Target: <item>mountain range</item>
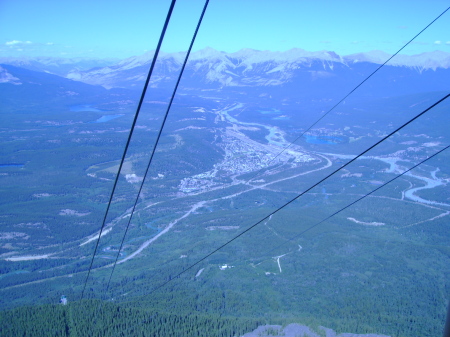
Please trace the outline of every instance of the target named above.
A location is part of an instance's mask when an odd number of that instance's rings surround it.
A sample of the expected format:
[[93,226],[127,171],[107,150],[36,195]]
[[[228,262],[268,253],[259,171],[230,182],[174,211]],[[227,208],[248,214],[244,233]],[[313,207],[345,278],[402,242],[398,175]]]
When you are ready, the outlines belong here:
[[69,73],[75,71],[83,71],[98,67],[104,67],[112,65],[118,62],[120,60],[112,58],[110,59],[86,58],[73,58],[51,57],[0,57],[0,64],[6,64],[31,70],[44,72],[65,77]]
[[[441,332],[447,303],[442,295],[448,288],[443,280],[450,272],[448,217],[450,200],[446,188],[450,179],[449,152],[385,185],[392,178],[450,143],[447,136],[449,101],[435,107],[353,163],[347,161],[450,92],[449,54],[438,52],[396,57],[387,66],[380,67],[391,55],[377,52],[341,56],[331,51],[310,52],[296,48],[282,53],[245,49],[229,54],[209,48],[192,53],[163,133],[157,135],[185,53],[160,54],[121,172],[119,163],[153,53],[117,61],[44,58],[0,60],[0,91],[2,208],[0,258],[0,326],[6,327],[5,336],[22,336],[31,331],[43,335],[56,335],[47,331],[66,331],[70,335],[188,335],[232,336],[290,335],[339,337],[435,336]],[[98,233],[115,176],[118,184],[104,232]],[[152,148],[156,155],[142,190],[138,192]],[[114,258],[120,258],[109,286],[103,282]],[[56,303],[61,297],[71,304],[35,307],[43,303]],[[332,114],[323,114],[346,96]],[[248,232],[266,214],[261,228]],[[133,223],[130,211],[138,193]],[[217,246],[235,240],[224,250]],[[360,195],[371,197],[358,204]],[[157,148],[154,139],[162,135]],[[78,300],[86,288],[85,300]],[[318,328],[319,323],[334,329]]]
[[[332,77],[342,71],[357,69],[367,64],[378,65],[383,63],[392,55],[379,51],[341,56],[331,51],[310,52],[297,48],[283,52],[261,51],[249,49],[243,49],[234,53],[221,52],[211,48],[206,48],[191,54],[185,72],[184,76],[194,83],[199,79],[203,86],[214,87],[276,86],[292,81],[303,72],[307,72],[312,80]],[[116,87],[132,88],[136,86],[141,86],[146,77],[149,66],[153,58],[154,52],[149,52],[142,55],[125,59],[113,65],[84,71],[74,70],[66,76],[71,79],[91,84],[101,85],[107,88]],[[394,67],[412,70],[419,74],[427,71],[446,70],[450,69],[450,53],[437,51],[412,56],[404,55],[398,55],[387,64]],[[152,85],[162,85],[170,80],[180,69],[186,53],[161,53],[156,68],[156,76],[152,81]]]
[[[279,98],[306,95],[310,98],[335,99],[362,81],[388,59],[392,55],[379,51],[374,51],[343,56],[331,51],[311,52],[297,48],[282,52],[264,51],[245,49],[232,53],[226,53],[210,48],[205,48],[191,54],[181,81],[181,90],[231,90],[259,96],[273,96]],[[141,89],[155,52],[148,52],[142,55],[131,57],[114,63],[112,60],[45,58],[25,59],[1,58],[0,63],[13,65],[19,68],[0,68],[0,82],[20,85],[23,81],[17,72],[20,68],[52,74],[71,80],[108,89],[114,88]],[[435,51],[416,55],[397,55],[391,60],[365,86],[367,91],[361,95],[378,97],[416,93],[426,91],[449,90],[450,62],[450,53]],[[175,53],[160,53],[150,84],[152,88],[167,89],[173,87],[185,57],[184,51]]]

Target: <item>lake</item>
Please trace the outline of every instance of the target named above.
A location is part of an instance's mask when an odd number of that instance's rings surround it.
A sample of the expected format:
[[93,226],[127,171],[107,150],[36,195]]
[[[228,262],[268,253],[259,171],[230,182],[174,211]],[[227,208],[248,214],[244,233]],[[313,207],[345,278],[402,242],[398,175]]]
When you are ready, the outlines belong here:
[[87,105],[78,105],[70,106],[70,111],[77,112],[87,112],[85,111],[94,112],[103,112],[107,110],[103,110],[92,107],[92,105],[85,104]]
[[100,123],[107,122],[114,119],[118,118],[122,116],[124,116],[124,114],[117,114],[113,115],[105,115],[94,121],[88,122],[91,123]]

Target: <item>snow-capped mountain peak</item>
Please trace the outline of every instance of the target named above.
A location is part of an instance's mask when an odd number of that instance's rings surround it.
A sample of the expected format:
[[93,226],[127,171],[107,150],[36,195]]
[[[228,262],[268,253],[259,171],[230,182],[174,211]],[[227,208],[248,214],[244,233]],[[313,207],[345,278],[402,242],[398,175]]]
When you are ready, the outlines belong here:
[[[388,62],[387,65],[417,68],[422,70],[427,69],[437,70],[437,68],[450,69],[450,53],[439,51],[434,51],[413,55],[407,55],[401,54],[397,55]],[[368,62],[378,64],[384,64],[392,55],[379,50],[369,51],[371,52],[352,54],[344,57],[347,61],[355,63],[358,62]]]
[[[186,76],[200,80],[210,85],[214,84],[220,87],[225,86],[254,86],[279,85],[293,80],[298,72],[308,71],[314,79],[332,76],[337,67],[354,67],[358,64],[366,63],[381,64],[388,60],[391,55],[381,51],[373,51],[342,56],[332,51],[325,50],[313,52],[298,48],[294,48],[286,51],[262,51],[246,48],[233,53],[227,53],[208,47],[191,53],[186,69]],[[93,84],[100,84],[106,87],[122,86],[127,87],[137,85],[144,81],[148,67],[155,53],[151,51],[139,56],[128,58],[112,66],[85,72],[77,72],[70,74],[69,78]],[[438,52],[410,55],[397,55],[387,64],[391,66],[407,67],[420,71],[427,69],[450,68],[450,53]],[[153,85],[159,85],[170,80],[170,78],[177,76],[185,57],[186,52],[172,53],[165,53],[161,52],[157,61],[153,81]]]
[[18,85],[22,84],[20,81],[20,79],[16,77],[11,74],[4,68],[0,66],[0,83],[8,83],[16,85]]
[[[197,86],[203,84],[209,86],[222,87],[275,86],[291,82],[300,76],[308,76],[313,80],[329,78],[346,69],[350,70],[372,64],[382,64],[392,56],[382,51],[373,51],[342,56],[332,51],[325,50],[312,52],[299,48],[295,48],[285,51],[261,51],[247,48],[231,53],[220,51],[208,47],[191,53],[183,77],[188,79]],[[150,51],[141,55],[130,57],[114,64],[83,71],[76,67],[66,76],[68,78],[90,84],[101,85],[107,88],[118,87],[132,88],[142,85],[154,56],[154,51]],[[428,70],[450,69],[450,53],[436,51],[414,55],[397,55],[388,62],[387,66],[405,68],[421,73]],[[152,79],[152,86],[160,86],[170,82],[176,77],[186,56],[186,52],[168,53],[160,52]],[[46,71],[49,64],[55,69],[62,63],[56,59],[40,60],[41,64],[47,64],[41,71]],[[28,67],[36,61],[30,60],[23,60]]]
[[212,60],[223,59],[226,54],[224,52],[218,51],[210,47],[206,47],[206,48],[191,53],[190,58],[191,61],[202,59],[208,59]]

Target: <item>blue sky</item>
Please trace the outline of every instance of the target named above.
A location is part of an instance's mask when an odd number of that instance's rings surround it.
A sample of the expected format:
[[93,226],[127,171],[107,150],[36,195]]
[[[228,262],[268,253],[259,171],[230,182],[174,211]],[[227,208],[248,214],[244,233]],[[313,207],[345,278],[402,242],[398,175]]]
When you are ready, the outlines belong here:
[[[364,1],[342,0],[211,0],[194,49],[198,50],[208,46],[222,51],[233,52],[243,48],[263,50],[283,51],[293,48],[302,48],[309,51],[332,50],[342,55],[373,50],[382,50],[392,54],[450,5],[449,0],[390,0]],[[155,48],[160,31],[169,6],[170,0],[38,0],[0,0],[0,56],[116,57],[121,58],[138,55]],[[187,49],[192,34],[204,3],[202,0],[178,0],[163,48],[167,52],[183,51]],[[403,52],[407,54],[415,54],[428,51],[440,50],[450,52],[450,10]]]

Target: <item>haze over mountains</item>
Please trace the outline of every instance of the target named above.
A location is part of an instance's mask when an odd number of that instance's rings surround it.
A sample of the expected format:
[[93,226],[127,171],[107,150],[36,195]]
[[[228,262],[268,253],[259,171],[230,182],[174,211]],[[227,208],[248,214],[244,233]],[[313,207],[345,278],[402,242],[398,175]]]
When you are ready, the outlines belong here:
[[[326,79],[332,80],[337,74],[339,78],[349,78],[349,73],[362,72],[370,63],[377,65],[388,59],[389,55],[378,51],[356,54],[343,57],[329,51],[311,52],[300,49],[293,49],[283,52],[260,51],[248,49],[243,49],[235,53],[228,54],[211,48],[207,48],[192,54],[185,71],[184,80],[187,86],[207,88],[271,86],[277,86],[290,83],[298,85],[300,79],[302,83],[317,82]],[[143,55],[126,59],[114,65],[102,68],[85,71],[74,71],[68,74],[68,78],[91,84],[101,85],[107,88],[118,87],[131,88],[142,85],[153,56],[153,51]],[[415,70],[410,75],[414,76],[428,70],[447,70],[450,65],[450,54],[439,52],[411,56],[403,55],[391,63],[399,69],[395,71]],[[161,54],[156,73],[157,77],[152,80],[153,86],[157,85],[161,87],[171,82],[178,72],[184,59],[184,53]],[[440,81],[439,77],[434,81]]]
[[[436,336],[441,330],[447,304],[444,297],[450,264],[448,218],[450,214],[448,153],[443,153],[394,181],[390,180],[449,144],[448,100],[397,132],[354,162],[341,166],[450,92],[449,53],[436,52],[393,58],[392,64],[379,68],[390,56],[379,51],[342,56],[330,51],[308,52],[300,49],[278,52],[244,49],[232,54],[207,48],[191,55],[146,179],[146,167],[185,53],[160,54],[121,171],[119,163],[153,52],[119,61],[62,58],[0,59],[1,142],[0,171],[3,195],[0,239],[0,325],[11,326],[7,336],[22,336],[25,329],[44,331],[57,324],[70,335],[101,335],[108,331],[141,331],[151,337],[168,326],[165,335],[189,336],[183,332],[195,327],[191,334],[214,336],[255,335],[362,336]],[[275,215],[274,210],[335,170],[335,174]],[[105,231],[99,232],[114,178],[119,178]],[[178,278],[179,272],[212,251],[217,252]],[[10,308],[45,303],[50,305],[3,312]],[[55,305],[63,294],[70,303],[67,307]],[[219,252],[217,246],[246,232]],[[246,230],[264,216],[260,226],[251,231]],[[86,284],[86,301],[78,302]],[[104,294],[115,302],[98,302]],[[139,193],[133,219],[130,210]],[[349,98],[345,96],[365,80]],[[111,263],[119,258],[112,275]],[[94,326],[85,317],[97,319]],[[110,286],[103,281],[111,274]]]
[[97,67],[103,67],[112,65],[119,61],[118,59],[78,58],[47,57],[0,57],[0,64],[7,64],[35,71],[41,71],[61,76],[66,76],[69,72],[77,70],[82,71],[88,70]]
[[[263,51],[244,49],[234,53],[226,53],[210,48],[206,48],[191,54],[183,78],[183,85],[190,88],[217,89],[229,87],[255,87],[280,86],[294,84],[297,89],[305,84],[322,87],[325,82],[334,85],[343,80],[351,81],[355,77],[362,79],[390,57],[386,52],[378,51],[341,56],[331,51],[310,52],[297,48],[282,52]],[[115,63],[111,60],[44,58],[25,59],[1,58],[0,62],[31,70],[48,72],[92,85],[100,85],[106,88],[140,88],[145,80],[154,52],[152,51],[139,56],[134,56]],[[398,81],[406,81],[408,89],[420,77],[426,76],[428,80],[432,77],[430,90],[443,90],[450,71],[450,53],[435,51],[416,55],[398,55],[391,60],[383,70],[391,80],[384,84],[388,93],[390,82],[395,81],[399,88]],[[169,87],[176,77],[186,55],[183,51],[177,53],[161,53],[151,83],[152,87]],[[19,84],[16,76],[9,75],[3,69],[0,81]]]
[[[272,104],[277,102],[301,104],[302,108],[312,105],[316,106],[316,112],[328,107],[330,102],[338,102],[390,57],[379,51],[342,56],[330,51],[310,52],[300,49],[294,49],[284,52],[259,51],[250,49],[243,49],[238,52],[229,54],[209,48],[191,53],[177,93],[205,97],[225,97],[229,100],[241,100]],[[57,104],[79,104],[107,102],[117,102],[120,106],[133,102],[137,93],[141,91],[153,57],[153,51],[142,55],[128,58],[113,64],[108,60],[46,58],[22,59],[0,59],[0,83],[4,83],[0,96],[4,103],[16,111],[31,110],[43,100]],[[412,56],[398,55],[366,82],[351,99],[373,99],[448,90],[450,74],[450,53],[436,51]],[[185,57],[185,53],[161,53],[155,67],[150,84],[152,100],[166,101],[171,93]],[[95,67],[87,69],[90,65]]]

